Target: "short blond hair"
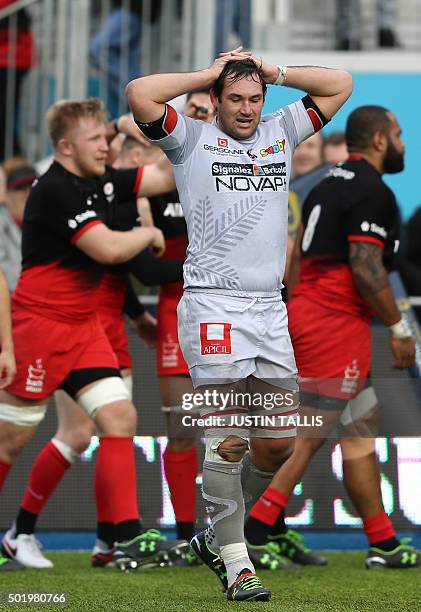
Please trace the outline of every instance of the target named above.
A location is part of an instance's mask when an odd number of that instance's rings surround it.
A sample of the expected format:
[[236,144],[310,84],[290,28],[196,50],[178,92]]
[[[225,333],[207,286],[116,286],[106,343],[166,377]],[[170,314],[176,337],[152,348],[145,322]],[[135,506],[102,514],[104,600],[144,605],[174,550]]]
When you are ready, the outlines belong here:
[[73,128],[76,126],[80,119],[85,118],[93,118],[103,123],[106,121],[107,117],[103,104],[98,98],[90,98],[81,100],[61,100],[55,103],[48,111],[46,117],[47,127],[48,133],[54,147],[57,146],[58,142]]

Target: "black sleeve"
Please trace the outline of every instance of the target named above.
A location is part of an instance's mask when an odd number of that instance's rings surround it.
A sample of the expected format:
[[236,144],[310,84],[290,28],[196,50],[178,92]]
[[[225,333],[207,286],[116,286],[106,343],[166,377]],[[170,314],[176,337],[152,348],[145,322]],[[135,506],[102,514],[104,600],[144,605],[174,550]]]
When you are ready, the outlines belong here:
[[[117,204],[123,203],[123,204],[131,200],[134,195],[138,193],[142,179],[143,171],[143,166],[138,168],[126,169],[115,169],[111,167],[107,167],[107,172],[111,179],[114,185]],[[107,187],[105,183],[104,188],[105,195],[108,195],[106,191]]]
[[111,223],[111,229],[117,231],[128,231],[139,226],[139,214],[137,208],[136,196],[133,196],[131,200],[122,205],[116,205],[113,212],[113,217]]
[[124,305],[123,309],[125,314],[131,319],[135,319],[142,315],[146,310],[139,300],[137,295],[129,278],[125,298]]
[[382,189],[371,190],[367,196],[361,199],[358,203],[354,204],[348,213],[346,221],[347,241],[357,241],[373,243],[383,248],[387,239],[391,223],[394,218],[394,204],[389,193],[386,190]]
[[127,270],[132,274],[145,286],[153,286],[182,280],[183,276],[183,262],[178,260],[167,260],[158,258],[152,255],[150,250],[146,249],[139,254],[127,263]]

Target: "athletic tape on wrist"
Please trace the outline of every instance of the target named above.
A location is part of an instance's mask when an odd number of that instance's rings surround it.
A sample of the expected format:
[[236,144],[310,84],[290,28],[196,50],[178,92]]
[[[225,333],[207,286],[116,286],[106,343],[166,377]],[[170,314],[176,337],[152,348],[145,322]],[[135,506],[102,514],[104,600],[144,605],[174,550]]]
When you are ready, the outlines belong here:
[[402,318],[403,319],[392,325],[388,327],[394,337],[400,339],[404,339],[412,336],[411,330],[406,320]]
[[278,86],[282,86],[285,82],[287,74],[287,67],[278,65],[279,73],[274,85]]

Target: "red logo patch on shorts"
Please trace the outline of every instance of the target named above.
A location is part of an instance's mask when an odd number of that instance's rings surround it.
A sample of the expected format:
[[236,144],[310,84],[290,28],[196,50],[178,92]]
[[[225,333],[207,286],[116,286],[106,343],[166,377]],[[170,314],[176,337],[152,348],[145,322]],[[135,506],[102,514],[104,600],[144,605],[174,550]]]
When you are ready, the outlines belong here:
[[229,139],[225,138],[218,137],[217,140],[218,146],[226,148],[227,146],[228,148],[228,140]]
[[201,355],[223,354],[231,354],[231,332],[232,324],[230,323],[210,322],[208,323],[200,323]]

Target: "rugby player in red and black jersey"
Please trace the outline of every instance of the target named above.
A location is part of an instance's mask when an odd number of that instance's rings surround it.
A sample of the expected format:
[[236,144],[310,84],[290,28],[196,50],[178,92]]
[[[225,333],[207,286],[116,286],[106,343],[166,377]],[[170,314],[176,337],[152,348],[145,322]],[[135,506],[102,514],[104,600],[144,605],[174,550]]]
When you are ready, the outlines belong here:
[[[372,451],[373,423],[377,401],[369,380],[371,339],[370,334],[370,320],[376,314],[391,331],[390,342],[396,368],[407,368],[415,362],[415,343],[397,308],[389,281],[388,274],[399,239],[399,212],[394,195],[382,180],[382,174],[401,172],[404,166],[404,146],[398,121],[392,113],[380,106],[363,106],[352,112],[347,122],[346,137],[350,157],[346,162],[331,169],[327,177],[309,193],[303,208],[303,224],[297,239],[292,264],[295,268],[301,259],[298,283],[291,278],[292,298],[288,304],[289,327],[301,380],[302,415],[308,418],[321,417],[321,426],[304,426],[296,442],[293,454],[277,472],[268,488],[253,507],[246,525],[246,535],[257,544],[276,539],[277,523],[294,487],[301,479],[312,457],[338,422],[346,429],[341,442],[347,453],[344,475],[348,490],[362,519],[369,546],[366,564],[368,568],[407,568],[421,565],[420,555],[413,547],[399,541],[382,504],[379,471],[376,456]],[[361,437],[365,434],[370,452],[361,457]],[[354,449],[352,436],[357,436]]]
[[[120,374],[117,360],[96,314],[99,285],[104,264],[116,264],[129,260],[149,245],[162,253],[164,244],[161,232],[154,228],[136,228],[125,232],[109,230],[118,205],[128,201],[134,191],[141,195],[154,195],[174,186],[169,166],[162,164],[134,171],[117,171],[105,165],[108,152],[103,110],[100,101],[93,99],[81,101],[65,101],[54,104],[47,116],[49,131],[55,152],[55,163],[33,188],[26,208],[23,227],[23,270],[13,297],[13,321],[18,373],[15,380],[0,396],[0,457],[2,485],[12,464],[34,433],[45,412],[48,399],[56,389],[64,389],[95,421],[101,437],[96,473],[102,480],[116,528],[116,559],[123,567],[128,557],[135,563],[152,562],[175,546],[157,537],[146,553],[140,551],[140,541],[149,538],[141,533],[137,506],[133,438],[136,428],[136,412]],[[125,479],[120,481],[124,469]]]
[[[16,560],[27,567],[46,568],[52,567],[52,562],[43,555],[34,535],[37,519],[66,472],[80,454],[85,451],[96,431],[95,424],[73,399],[61,389],[54,394],[58,420],[58,429],[52,439],[47,442],[34,461],[18,514],[12,528],[8,530],[3,539],[4,549],[12,554]],[[116,266],[106,266],[99,288],[97,313],[116,357],[123,380],[131,393],[132,386],[131,367],[132,362],[128,346],[128,339],[124,322],[123,311],[128,315],[141,337],[149,344],[156,331],[156,321],[140,304],[128,278],[128,268],[144,284],[155,285],[181,277],[181,265],[171,261],[165,261],[144,251],[127,263]],[[98,568],[113,565],[114,527],[106,493],[101,486],[101,479],[97,477],[95,489],[97,505],[97,537],[92,556],[92,564]],[[145,200],[133,192],[130,202],[125,205],[118,203],[110,229],[126,231],[137,225],[138,212],[136,200]],[[144,164],[127,164],[124,145],[123,150],[112,165],[121,169],[137,167]],[[137,140],[138,147],[144,149],[143,145]]]

